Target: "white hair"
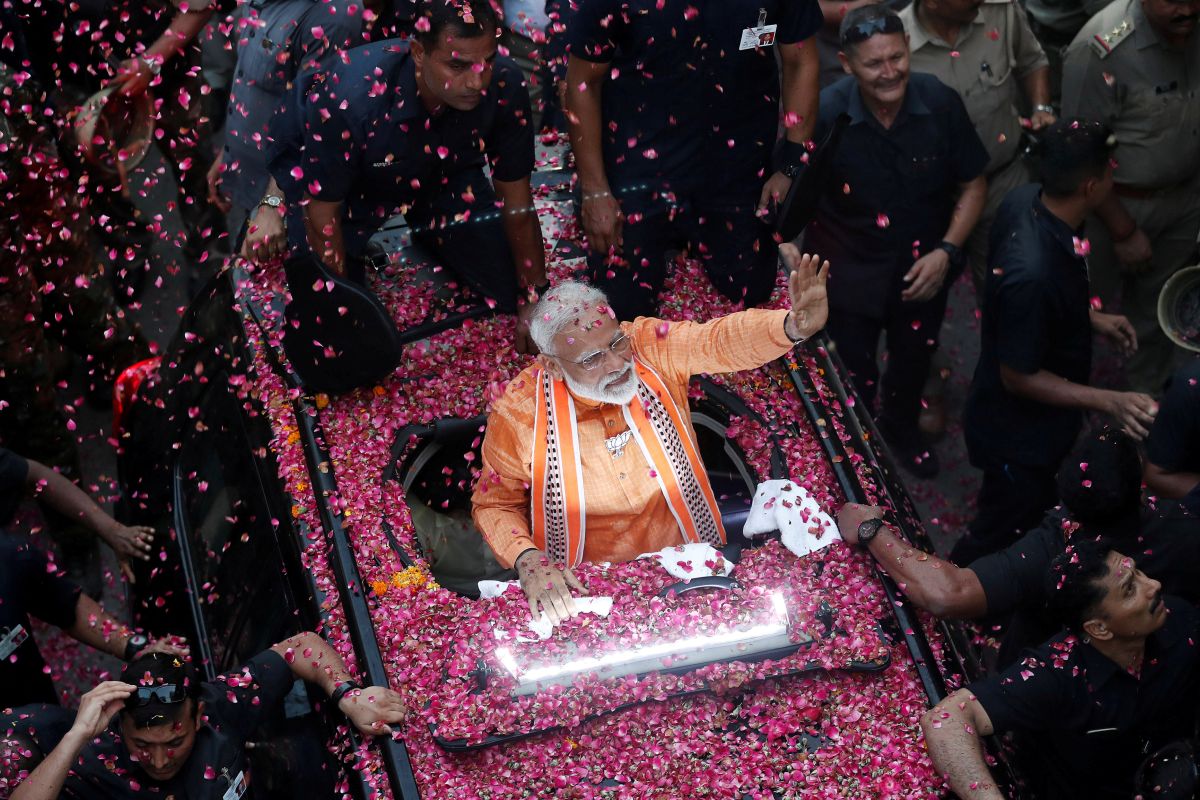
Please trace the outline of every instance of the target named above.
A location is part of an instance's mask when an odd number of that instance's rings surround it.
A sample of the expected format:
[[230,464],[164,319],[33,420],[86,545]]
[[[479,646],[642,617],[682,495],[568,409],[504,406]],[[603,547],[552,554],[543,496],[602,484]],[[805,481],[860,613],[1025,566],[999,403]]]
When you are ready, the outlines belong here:
[[599,307],[608,305],[607,296],[600,290],[586,283],[578,281],[565,281],[547,290],[534,307],[529,326],[530,336],[541,352],[550,355],[554,355],[552,344],[555,338],[588,311],[594,311]]

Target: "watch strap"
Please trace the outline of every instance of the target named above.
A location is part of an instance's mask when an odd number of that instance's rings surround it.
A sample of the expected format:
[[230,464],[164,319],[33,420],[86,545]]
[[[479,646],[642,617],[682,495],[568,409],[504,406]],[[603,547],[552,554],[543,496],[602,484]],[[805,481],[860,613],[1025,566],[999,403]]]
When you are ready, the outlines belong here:
[[338,681],[330,695],[330,700],[335,707],[338,706],[347,693],[354,690],[361,690],[363,687],[354,680]]
[[148,637],[142,634],[132,634],[127,640],[124,649],[124,660],[128,662],[133,660],[139,652],[146,648],[150,643]]
[[881,518],[873,518],[862,521],[859,526],[857,531],[859,544],[864,547],[869,546],[870,542],[876,537],[885,524]]

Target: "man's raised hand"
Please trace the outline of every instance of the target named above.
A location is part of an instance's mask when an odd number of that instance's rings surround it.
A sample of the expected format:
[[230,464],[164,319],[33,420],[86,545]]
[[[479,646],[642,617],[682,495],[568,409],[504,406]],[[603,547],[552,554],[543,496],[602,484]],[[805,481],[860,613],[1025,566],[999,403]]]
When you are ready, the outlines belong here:
[[125,701],[136,689],[133,685],[117,681],[108,681],[101,683],[81,697],[78,712],[69,734],[85,742],[89,741],[100,734],[123,705]]
[[792,340],[807,339],[819,332],[826,324],[829,314],[827,288],[829,260],[822,262],[817,254],[800,254],[797,248],[790,243],[779,246],[780,255],[789,272],[788,287],[791,304],[791,310],[785,324],[785,330]]

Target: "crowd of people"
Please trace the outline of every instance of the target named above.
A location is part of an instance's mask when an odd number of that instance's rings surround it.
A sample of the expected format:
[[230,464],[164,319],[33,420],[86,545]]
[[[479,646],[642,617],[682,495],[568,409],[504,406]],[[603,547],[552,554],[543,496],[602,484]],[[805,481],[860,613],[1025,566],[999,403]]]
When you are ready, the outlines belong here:
[[[51,4],[11,0],[0,7],[0,174],[7,210],[0,225],[0,654],[0,791],[19,797],[244,796],[246,739],[299,679],[319,686],[362,734],[379,734],[407,712],[388,688],[359,686],[336,652],[313,633],[282,642],[216,682],[201,682],[185,639],[136,631],[101,606],[100,541],[125,563],[149,555],[156,531],[119,524],[82,490],[78,443],[57,396],[68,350],[82,360],[88,403],[109,404],[114,376],[152,353],[133,311],[170,266],[196,291],[228,258],[257,263],[315,257],[334,279],[367,286],[373,235],[402,215],[418,248],[468,290],[519,320],[516,348],[533,359],[493,408],[472,500],[474,522],[502,566],[515,568],[531,608],[556,622],[574,613],[580,561],[621,561],[680,542],[726,543],[726,535],[685,408],[691,375],[756,368],[824,331],[900,467],[918,482],[939,474],[948,364],[938,345],[953,285],[965,272],[980,315],[980,353],[961,418],[967,453],[983,477],[970,525],[948,554],[922,553],[889,526],[887,509],[847,504],[837,517],[843,539],[871,554],[917,607],[1001,632],[995,674],[954,693],[921,719],[931,759],[960,797],[1000,797],[980,737],[1014,731],[1038,797],[1132,797],[1137,769],[1159,747],[1194,736],[1200,687],[1196,514],[1200,512],[1200,282],[1179,281],[1200,258],[1200,0],[1114,0],[1106,4],[1004,0],[545,0],[221,0]],[[577,280],[551,280],[532,180],[538,135],[568,142],[575,210],[588,253]],[[126,663],[118,680],[102,682],[64,710],[31,633],[31,615]],[[698,261],[714,290],[745,309],[705,324],[658,320],[660,293],[682,258]],[[55,553],[30,540],[13,515],[30,498],[42,505]],[[796,205],[808,208],[799,242],[782,242],[778,224]],[[167,168],[175,180],[165,209],[147,207]],[[167,166],[140,181],[136,166],[152,146]],[[178,214],[183,233],[173,239],[163,213]],[[787,304],[763,309],[783,280]]]

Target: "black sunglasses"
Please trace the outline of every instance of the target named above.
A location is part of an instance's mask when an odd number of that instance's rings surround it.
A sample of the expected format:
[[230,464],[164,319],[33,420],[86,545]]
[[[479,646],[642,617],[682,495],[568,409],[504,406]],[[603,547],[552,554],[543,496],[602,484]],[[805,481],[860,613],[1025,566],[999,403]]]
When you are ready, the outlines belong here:
[[843,45],[860,43],[878,34],[904,33],[905,29],[902,19],[895,15],[886,15],[862,22],[849,27],[841,34],[840,41]]
[[168,705],[181,704],[188,696],[186,690],[182,685],[174,684],[165,684],[160,686],[138,687],[127,699],[125,703],[126,707],[143,707],[155,702]]

